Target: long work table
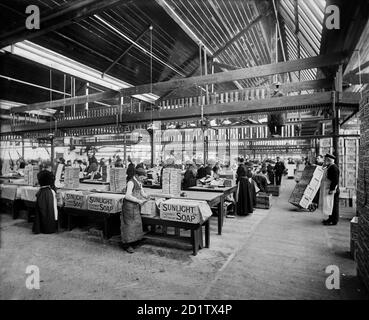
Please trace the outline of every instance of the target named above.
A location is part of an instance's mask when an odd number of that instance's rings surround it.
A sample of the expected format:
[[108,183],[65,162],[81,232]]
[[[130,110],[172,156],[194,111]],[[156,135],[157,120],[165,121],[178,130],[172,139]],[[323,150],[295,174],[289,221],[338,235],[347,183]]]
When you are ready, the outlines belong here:
[[[180,199],[200,201],[206,201],[210,207],[217,207],[218,211],[218,234],[221,235],[222,233],[222,228],[224,221],[225,212],[224,207],[224,202],[227,196],[231,194],[236,192],[237,188],[236,186],[223,188],[219,187],[211,188],[200,186],[195,187],[182,191],[185,193],[185,197],[181,197],[180,195],[172,195],[164,194],[161,189],[144,188],[145,192],[149,195],[155,197]],[[102,193],[113,194],[113,192],[106,191],[90,190],[91,193]],[[14,189],[14,195],[13,201],[17,198],[21,198],[18,193],[17,197]],[[34,198],[35,191],[32,190],[32,194],[31,198]],[[33,187],[29,189],[36,189],[37,191],[38,187]],[[27,199],[22,200],[34,200],[27,197]],[[14,212],[13,217],[17,216]],[[13,188],[17,187],[11,184]],[[64,191],[68,189],[61,188]],[[23,186],[17,186],[18,187],[25,187]]]
[[[234,187],[220,188],[216,188],[221,190],[212,189],[204,187],[193,187],[183,191],[186,195],[185,197],[173,195],[167,195],[162,192],[162,189],[156,189],[144,188],[144,190],[148,195],[156,197],[160,197],[169,198],[190,200],[201,201],[206,201],[210,207],[217,207],[218,211],[218,234],[221,235],[222,233],[222,228],[224,221],[225,212],[224,211],[224,202],[227,196],[237,191],[237,187],[235,185]],[[195,188],[195,190],[192,189]]]

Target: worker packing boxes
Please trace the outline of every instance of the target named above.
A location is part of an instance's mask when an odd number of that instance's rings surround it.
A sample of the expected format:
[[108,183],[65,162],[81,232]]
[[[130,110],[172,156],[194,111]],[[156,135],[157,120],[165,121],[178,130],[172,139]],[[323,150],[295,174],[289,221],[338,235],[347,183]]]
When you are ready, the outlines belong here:
[[296,185],[290,197],[289,202],[294,205],[301,208],[308,209],[320,187],[320,185],[324,172],[321,166],[313,166],[306,166],[302,174],[301,179]]
[[188,223],[197,224],[201,224],[209,218],[212,214],[211,208],[209,206],[206,201],[197,201],[177,199],[168,199],[170,200],[163,201],[160,206],[160,218],[164,220],[168,220]]

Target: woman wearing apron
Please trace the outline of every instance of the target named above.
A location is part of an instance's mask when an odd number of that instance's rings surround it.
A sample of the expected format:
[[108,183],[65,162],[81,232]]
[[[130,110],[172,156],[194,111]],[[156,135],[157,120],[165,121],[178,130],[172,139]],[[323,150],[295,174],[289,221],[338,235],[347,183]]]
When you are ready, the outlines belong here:
[[53,173],[47,170],[42,170],[37,174],[38,181],[40,185],[40,189],[37,193],[36,196],[35,217],[32,230],[36,234],[42,233],[49,234],[57,232],[57,228],[58,214],[56,194],[54,185],[55,177]]
[[337,166],[334,162],[335,158],[333,155],[327,154],[325,156],[325,165],[323,177],[321,182],[319,200],[319,207],[324,217],[323,224],[328,225],[336,225],[338,221],[338,209],[339,191],[338,187],[339,177],[339,170]]
[[146,202],[150,198],[144,193],[142,185],[143,181],[146,177],[146,173],[143,168],[135,169],[135,173],[133,176],[129,176],[128,179],[126,194],[123,202],[123,206],[121,216],[121,237],[124,249],[130,253],[134,252],[132,245],[143,239],[143,232],[142,221],[140,211],[140,206]]

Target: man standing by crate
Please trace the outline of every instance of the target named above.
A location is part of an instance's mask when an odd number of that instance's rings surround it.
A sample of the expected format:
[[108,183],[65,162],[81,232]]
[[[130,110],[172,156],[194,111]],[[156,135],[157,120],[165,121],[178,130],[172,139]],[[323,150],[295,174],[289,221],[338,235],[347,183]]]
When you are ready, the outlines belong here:
[[281,185],[282,176],[284,173],[286,169],[284,163],[285,162],[280,161],[280,157],[277,157],[276,159],[277,161],[274,168],[276,181],[276,185],[279,186]]
[[337,225],[339,218],[339,193],[340,195],[339,186],[339,169],[335,162],[336,157],[330,154],[326,154],[324,160],[327,167],[324,171],[324,174],[321,182],[319,207],[324,215],[329,216],[327,220],[323,220],[323,225]]

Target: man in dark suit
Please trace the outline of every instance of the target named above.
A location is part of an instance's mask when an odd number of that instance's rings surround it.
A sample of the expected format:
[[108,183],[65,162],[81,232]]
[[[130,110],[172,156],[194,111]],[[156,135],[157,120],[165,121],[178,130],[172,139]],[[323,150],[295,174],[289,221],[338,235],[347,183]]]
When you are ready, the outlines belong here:
[[338,167],[335,163],[335,156],[326,153],[325,158],[325,162],[327,166],[327,177],[330,182],[328,193],[328,195],[334,194],[334,196],[332,212],[328,219],[323,221],[323,225],[336,225],[339,220],[339,196],[340,192],[339,187],[339,178],[340,172]]
[[238,183],[242,177],[245,177],[247,173],[247,169],[245,165],[244,160],[243,158],[239,158],[238,161],[239,165],[237,169],[236,176],[236,183]]
[[281,160],[280,162],[280,157],[277,157],[276,159],[277,161],[274,168],[276,180],[276,184],[277,186],[281,185],[282,176],[286,168],[285,167],[284,163]]

